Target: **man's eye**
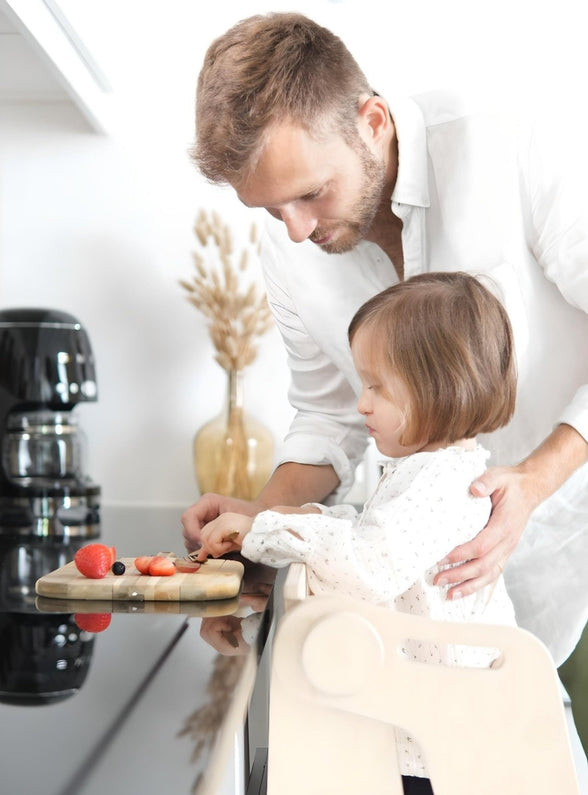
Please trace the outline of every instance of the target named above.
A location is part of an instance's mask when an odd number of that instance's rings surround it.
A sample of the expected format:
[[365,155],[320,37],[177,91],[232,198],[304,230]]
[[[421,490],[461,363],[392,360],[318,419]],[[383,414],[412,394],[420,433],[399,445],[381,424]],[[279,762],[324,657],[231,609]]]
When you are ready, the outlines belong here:
[[322,187],[312,192],[306,194],[302,197],[304,201],[309,201],[317,198],[323,193],[324,187]]

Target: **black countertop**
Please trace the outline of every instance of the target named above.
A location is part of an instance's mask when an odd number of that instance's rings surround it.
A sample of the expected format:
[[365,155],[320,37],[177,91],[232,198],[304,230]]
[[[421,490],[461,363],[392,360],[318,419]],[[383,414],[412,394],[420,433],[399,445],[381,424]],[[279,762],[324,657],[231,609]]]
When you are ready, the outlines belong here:
[[[0,537],[0,792],[10,795],[91,795],[95,793],[191,793],[219,795],[239,791],[229,780],[247,781],[256,746],[263,746],[267,694],[265,684],[260,685],[255,727],[246,718],[271,621],[275,570],[247,562],[241,593],[234,599],[203,603],[86,603],[34,597],[34,583],[38,577],[72,559],[76,546],[44,541],[10,543]],[[100,541],[115,546],[120,557],[170,550],[183,553],[178,510],[174,508],[103,508]],[[76,611],[112,612],[110,625],[97,635],[81,631],[73,619]],[[244,749],[243,759],[234,762],[239,735]]]

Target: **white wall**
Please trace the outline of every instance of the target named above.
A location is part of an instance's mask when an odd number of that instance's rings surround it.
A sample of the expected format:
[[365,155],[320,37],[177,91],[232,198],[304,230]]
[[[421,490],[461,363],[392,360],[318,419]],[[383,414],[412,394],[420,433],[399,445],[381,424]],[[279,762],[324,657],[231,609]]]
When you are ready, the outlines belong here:
[[[176,280],[190,273],[193,219],[199,207],[217,208],[239,235],[247,230],[252,216],[227,191],[205,184],[189,162],[185,152],[191,141],[194,86],[205,48],[211,39],[239,18],[265,10],[302,10],[337,31],[347,42],[377,89],[381,69],[398,74],[398,91],[411,93],[444,86],[480,91],[495,98],[506,87],[510,101],[560,88],[572,93],[580,72],[586,74],[580,31],[584,28],[571,12],[578,3],[502,0],[485,6],[465,0],[416,0],[397,4],[379,0],[281,2],[174,0],[62,0],[62,4],[113,84],[116,107],[115,125],[107,138],[90,132],[78,111],[68,102],[9,104],[0,109],[0,306],[45,305],[76,314],[89,331],[98,364],[99,402],[77,408],[88,439],[88,472],[103,488],[104,503],[142,503],[187,505],[197,497],[191,458],[191,440],[196,429],[220,409],[224,394],[224,374],[215,363],[202,316],[186,302]],[[262,416],[279,440],[287,428],[291,414],[286,398],[288,377],[280,341],[275,330],[262,339],[259,360],[247,371],[246,392],[250,411]],[[382,7],[393,21],[383,24]]]

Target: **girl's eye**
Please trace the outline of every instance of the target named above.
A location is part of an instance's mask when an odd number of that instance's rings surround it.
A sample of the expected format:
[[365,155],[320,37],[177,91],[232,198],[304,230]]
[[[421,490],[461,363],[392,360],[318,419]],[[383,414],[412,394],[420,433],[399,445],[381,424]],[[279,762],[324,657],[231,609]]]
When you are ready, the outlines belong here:
[[371,384],[367,386],[368,390],[376,391],[379,389],[379,385],[377,384]]

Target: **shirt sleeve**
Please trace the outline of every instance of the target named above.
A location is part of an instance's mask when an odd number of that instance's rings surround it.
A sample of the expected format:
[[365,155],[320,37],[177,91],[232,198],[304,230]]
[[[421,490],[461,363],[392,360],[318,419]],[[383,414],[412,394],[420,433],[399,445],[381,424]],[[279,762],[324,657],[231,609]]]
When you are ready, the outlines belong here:
[[[585,198],[586,176],[588,172],[588,153],[585,143],[585,125],[568,112],[554,111],[527,125],[521,160],[522,185],[527,194],[530,214],[530,247],[548,279],[554,283],[567,302],[583,312],[588,314],[588,203]],[[579,387],[572,399],[557,420],[574,426],[588,441],[588,384]]]
[[279,249],[267,231],[263,235],[261,255],[268,301],[285,346],[291,378],[288,397],[295,411],[293,421],[277,455],[277,465],[287,462],[333,466],[340,480],[340,486],[326,501],[331,502],[340,501],[352,486],[356,467],[360,463],[368,443],[364,426],[356,407],[356,397],[348,380],[307,332],[287,287],[286,265]]
[[434,467],[419,473],[409,488],[398,496],[360,516],[345,518],[328,514],[286,515],[268,511],[258,514],[249,533],[244,540],[242,551],[245,557],[276,567],[282,567],[294,562],[303,562],[308,566],[310,587],[313,591],[334,590],[378,603],[389,603],[429,570],[454,546],[473,537],[486,523],[490,510],[490,501],[473,498],[468,492],[468,483]]

